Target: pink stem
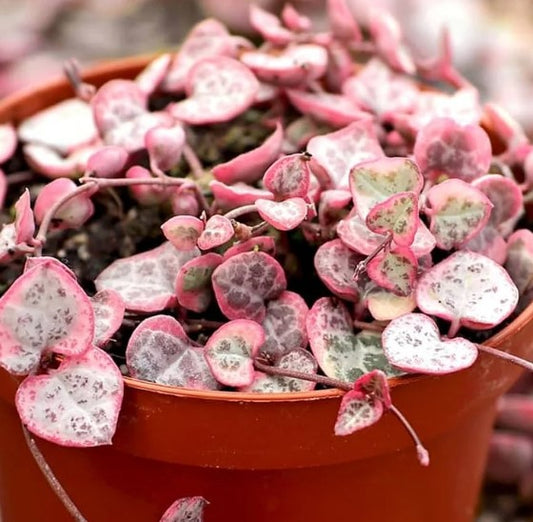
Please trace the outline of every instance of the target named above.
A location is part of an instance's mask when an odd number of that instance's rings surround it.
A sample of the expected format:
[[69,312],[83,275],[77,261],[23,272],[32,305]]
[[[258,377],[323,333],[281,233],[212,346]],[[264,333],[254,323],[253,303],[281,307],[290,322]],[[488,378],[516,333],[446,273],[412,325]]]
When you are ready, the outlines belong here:
[[378,323],[370,323],[363,321],[362,321],[355,319],[353,322],[354,327],[360,330],[372,331],[373,332],[381,333],[385,330],[385,326]]
[[193,149],[187,144],[184,146],[183,153],[184,157],[190,168],[195,178],[201,178],[204,174],[204,170],[203,166],[200,161]]
[[418,459],[421,465],[425,466],[429,466],[429,454],[427,450],[423,445],[419,438],[414,429],[409,422],[399,410],[395,407],[392,403],[389,409],[400,421],[402,423],[414,442],[416,447]]
[[257,212],[257,208],[255,204],[250,204],[252,205],[246,205],[232,210],[223,215],[225,216],[225,217],[231,220],[231,219],[235,219],[243,215],[254,212]]
[[7,185],[11,185],[30,182],[35,178],[35,174],[31,171],[21,171],[13,173],[6,175]]
[[391,244],[392,240],[392,234],[388,234],[384,239],[376,248],[371,254],[367,256],[367,258],[360,262],[358,264],[355,270],[353,277],[354,280],[357,281],[361,274],[366,271],[369,262],[373,260],[379,253],[385,249]]
[[477,346],[478,350],[484,352],[502,359],[526,369],[526,370],[533,372],[533,363],[517,356],[508,353],[486,345],[479,344],[475,346]]
[[63,70],[77,97],[84,101],[89,102],[96,92],[96,86],[83,82],[81,78],[79,66],[75,59],[71,58],[64,63]]

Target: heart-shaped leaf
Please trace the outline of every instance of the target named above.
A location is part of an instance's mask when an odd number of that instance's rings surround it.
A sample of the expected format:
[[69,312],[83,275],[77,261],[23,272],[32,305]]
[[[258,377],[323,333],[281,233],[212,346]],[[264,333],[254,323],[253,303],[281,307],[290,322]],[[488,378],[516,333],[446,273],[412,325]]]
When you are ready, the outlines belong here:
[[369,229],[376,233],[385,235],[392,234],[392,237],[396,244],[402,246],[409,246],[413,243],[419,222],[418,197],[414,192],[400,192],[391,196],[387,199],[375,205],[369,212],[366,218],[366,223]]
[[87,170],[89,174],[99,178],[112,178],[119,177],[125,169],[129,159],[129,155],[125,148],[113,146],[107,146],[100,148],[90,156],[87,162]]
[[518,301],[518,290],[504,268],[485,256],[472,252],[458,251],[426,271],[419,280],[416,291],[416,298],[418,306],[424,313],[452,321],[452,325],[456,325],[454,331],[460,325],[475,329],[486,329],[497,325],[512,313]]
[[205,312],[211,303],[213,295],[211,283],[211,277],[214,270],[219,266],[223,259],[221,255],[214,253],[208,253],[199,257],[192,259],[184,264],[178,272],[176,280],[176,293],[179,305],[187,309],[199,313]]
[[198,125],[228,121],[242,113],[251,106],[259,89],[259,83],[254,75],[246,66],[231,58],[221,56],[203,59],[195,64],[188,76],[186,89],[189,97],[169,107],[172,116],[179,120],[192,125]]
[[383,321],[389,321],[407,313],[412,312],[416,307],[416,302],[414,292],[407,297],[398,296],[387,290],[378,286],[372,286],[369,290],[365,292],[364,302],[374,320]]
[[250,23],[253,29],[261,34],[262,37],[267,41],[278,46],[284,46],[291,42],[294,38],[293,32],[283,27],[279,18],[271,13],[254,4],[250,4]]
[[[284,376],[272,375],[257,371],[254,374],[253,382],[248,386],[242,388],[238,391],[261,393],[290,393],[313,390],[316,385],[314,382],[301,379],[297,379]],[[312,354],[306,350],[300,349],[294,349],[282,355],[275,362],[274,367],[289,370],[300,372],[312,375],[316,374],[318,365]]]
[[195,248],[198,240],[204,229],[204,222],[198,218],[190,215],[179,215],[171,218],[162,224],[161,227],[162,231],[166,238],[173,246],[179,250],[187,251]]
[[228,319],[250,319],[260,322],[264,320],[266,312],[265,301],[277,298],[286,288],[287,284],[284,271],[280,264],[271,256],[263,252],[254,251],[237,254],[227,259],[216,268],[212,276],[213,287],[217,301],[222,312]]
[[365,219],[374,206],[401,192],[414,192],[417,196],[421,192],[424,181],[416,164],[408,158],[384,158],[366,162],[353,168],[350,173],[350,188],[356,209],[361,218]]
[[221,215],[214,215],[207,220],[205,227],[198,239],[197,243],[199,248],[203,250],[208,250],[222,245],[231,239],[234,235],[234,229],[231,220]]
[[220,209],[228,210],[242,206],[253,204],[260,198],[272,200],[274,197],[270,191],[253,187],[253,186],[240,182],[233,185],[226,185],[223,183],[215,180],[210,182],[210,187],[217,204]]
[[374,370],[363,375],[356,380],[353,386],[353,390],[372,396],[381,402],[386,409],[390,408],[392,404],[387,377],[381,370]]
[[263,180],[266,189],[272,192],[277,198],[282,199],[293,197],[305,197],[309,189],[310,180],[309,157],[304,154],[294,154],[287,156],[283,156],[271,165],[265,173]]
[[115,431],[122,402],[124,385],[120,371],[110,356],[98,348],[90,348],[81,355],[66,358],[56,370],[50,370],[48,374],[29,376],[22,382],[16,393],[15,402],[21,420],[30,431],[42,438],[63,446],[76,447],[90,447],[110,444]]
[[[17,133],[14,127],[11,123],[6,123],[1,125],[0,126],[0,163],[4,163],[11,159],[14,154],[16,150],[17,144]],[[0,204],[2,199],[0,198]],[[1,209],[1,203],[0,206]]]
[[307,146],[307,150],[325,171],[333,188],[348,188],[350,170],[359,163],[383,157],[384,153],[378,141],[373,123],[369,119],[355,122],[340,130],[335,132],[311,138]]
[[61,155],[66,155],[77,149],[94,141],[98,134],[93,118],[91,107],[85,102],[78,99],[68,99],[37,113],[26,119],[19,125],[17,130],[20,141],[27,143],[38,144],[52,149]]
[[306,326],[311,349],[317,360],[320,367],[328,377],[338,379],[345,382],[352,383],[363,374],[376,369],[381,369],[388,375],[394,375],[395,371],[388,362],[382,350],[380,334],[368,331],[363,331],[354,335],[351,317],[345,305],[341,302],[331,298],[320,298],[313,306],[307,315]]
[[179,499],[172,504],[165,512],[159,522],[203,522],[204,506],[209,503],[202,497],[197,496],[195,497],[188,497]]
[[125,306],[120,296],[117,292],[108,289],[96,293],[90,300],[93,308],[95,320],[94,346],[102,347],[110,340],[113,335],[120,327],[124,318]]
[[262,327],[254,321],[239,319],[227,323],[222,326],[211,335],[205,347],[205,356],[213,374],[220,383],[229,386],[241,387],[250,385],[254,377],[253,359],[266,338]]
[[278,230],[286,231],[291,230],[297,227],[306,219],[308,211],[308,206],[304,199],[297,197],[290,198],[279,202],[262,199],[256,200],[256,204],[257,210],[262,219]]
[[363,257],[346,247],[341,240],[337,239],[325,243],[318,248],[315,254],[314,263],[317,273],[322,281],[327,287],[331,291],[340,298],[356,302],[359,296],[358,287],[353,277],[354,273],[359,262],[363,260]]
[[304,300],[299,294],[289,291],[283,291],[279,297],[268,302],[266,309],[266,314],[262,324],[266,336],[265,341],[261,348],[261,354],[273,357],[279,357],[293,350],[307,347],[308,341],[306,329],[306,318],[309,310]]
[[460,125],[448,118],[436,118],[421,129],[416,138],[414,149],[414,156],[422,172],[427,179],[436,180],[443,176],[450,178],[458,178],[468,183],[487,173],[492,159],[492,151],[489,137],[483,129],[477,125]]
[[179,251],[171,243],[167,242],[160,246],[148,251],[115,261],[100,273],[94,282],[98,291],[106,289],[115,290],[123,300],[127,310],[143,312],[156,312],[175,305],[177,301],[175,293],[175,282],[179,269],[188,261],[200,255],[199,250],[195,248],[187,251]]
[[170,201],[172,212],[176,215],[196,216],[200,214],[200,207],[197,195],[191,185],[184,185],[173,191],[170,191]]
[[35,230],[34,216],[31,208],[30,193],[27,187],[14,205],[15,213],[14,230],[15,228],[15,244],[27,243],[32,241]]
[[220,182],[227,184],[231,184],[239,182],[254,183],[262,177],[268,167],[276,160],[280,153],[284,134],[282,125],[278,122],[276,125],[276,130],[258,147],[252,150],[239,155],[227,162],[217,165],[213,169],[213,176]]
[[12,373],[20,375],[28,374],[38,367],[42,352],[51,351],[66,355],[80,355],[90,347],[94,336],[94,314],[89,298],[78,284],[62,267],[60,262],[52,258],[43,258],[43,261],[26,271],[14,282],[0,299],[0,365]]
[[397,247],[393,250],[380,253],[369,262],[367,266],[367,272],[369,277],[380,286],[391,291],[396,295],[405,297],[411,295],[416,281],[418,265],[416,257],[408,247]]
[[346,436],[377,423],[383,414],[383,406],[382,402],[359,391],[351,390],[343,396],[334,429],[335,435],[340,436]]
[[478,353],[477,346],[464,338],[446,339],[441,339],[437,324],[427,315],[412,312],[391,321],[382,334],[383,348],[387,358],[391,364],[406,371],[433,374],[445,374],[461,370],[470,367],[476,360]]
[[427,203],[429,208],[425,211],[431,217],[430,228],[436,239],[438,247],[447,250],[460,247],[476,235],[488,222],[493,205],[483,192],[463,181],[458,179],[450,179],[431,188],[427,194]]
[[516,231],[510,236],[508,240],[507,257],[505,263],[505,268],[511,277],[518,289],[520,295],[526,294],[529,289],[533,287],[533,232],[526,229],[521,229]]
[[245,241],[234,244],[234,245],[226,250],[223,255],[224,260],[225,260],[239,253],[257,251],[262,251],[273,256],[276,250],[276,246],[274,238],[270,236],[256,236]]
[[150,159],[150,169],[155,173],[160,175],[170,170],[178,164],[182,154],[186,141],[186,135],[181,125],[175,125],[171,127],[155,127],[149,130],[145,135],[145,143]]
[[159,56],[153,60],[139,73],[135,79],[135,81],[141,92],[149,96],[158,90],[166,75],[172,61],[172,55],[169,53]]
[[180,323],[170,316],[162,315],[156,315],[142,321],[134,331],[131,336],[126,349],[126,363],[131,376],[140,379],[161,384],[195,389],[212,390],[218,389],[218,384],[211,373],[206,361],[204,349],[196,346],[187,336]]

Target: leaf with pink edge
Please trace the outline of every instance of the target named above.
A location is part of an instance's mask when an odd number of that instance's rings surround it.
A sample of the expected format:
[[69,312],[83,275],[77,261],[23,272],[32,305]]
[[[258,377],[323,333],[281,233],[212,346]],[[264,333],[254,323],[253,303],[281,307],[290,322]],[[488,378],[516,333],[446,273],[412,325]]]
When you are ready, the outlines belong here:
[[174,191],[171,192],[170,197],[170,201],[172,212],[176,215],[183,215],[196,216],[200,214],[200,206],[197,195],[193,189],[194,185],[183,185],[183,186]]
[[483,116],[484,124],[496,136],[511,149],[519,145],[528,143],[529,141],[523,128],[520,123],[509,114],[506,109],[495,103],[491,102],[484,105],[483,110]]
[[96,293],[90,300],[93,308],[95,320],[95,324],[94,345],[101,347],[105,346],[112,336],[120,327],[124,318],[125,306],[123,301],[118,293],[113,290],[108,289]]
[[149,96],[156,92],[165,78],[172,61],[172,55],[169,53],[159,56],[153,60],[139,73],[135,79],[135,83],[136,83],[141,92]]
[[87,162],[87,170],[88,174],[100,178],[113,178],[120,177],[124,171],[129,160],[129,154],[124,148],[115,146],[105,146],[100,148],[90,156]]
[[318,206],[318,217],[320,225],[324,227],[329,227],[337,224],[340,218],[343,218],[347,213],[346,207],[352,202],[351,192],[345,190],[332,189],[321,192],[320,197],[320,202]]
[[227,185],[218,181],[214,180],[210,182],[210,187],[212,191],[218,207],[225,210],[228,210],[242,206],[253,204],[259,199],[273,199],[274,195],[269,191],[262,189],[256,188],[250,185],[240,182],[233,185]]
[[505,261],[505,268],[516,285],[521,296],[524,296],[533,286],[533,232],[526,229],[518,229],[509,237],[507,247],[507,257]]
[[66,155],[94,141],[98,135],[93,118],[91,107],[85,102],[78,99],[68,99],[39,112],[21,122],[17,129],[18,137],[21,142],[41,145],[51,149],[61,155]]
[[308,341],[306,329],[306,318],[309,310],[304,300],[300,295],[290,291],[285,291],[276,299],[270,300],[267,305],[265,318],[262,323],[266,336],[265,341],[260,350],[261,354],[271,357],[279,357],[286,353],[299,348],[306,348]]
[[355,166],[363,162],[383,157],[384,153],[377,138],[375,129],[371,120],[360,120],[338,131],[320,136],[312,137],[307,146],[307,150],[326,172],[333,188],[348,188],[350,170]]
[[366,162],[353,168],[350,173],[350,188],[358,214],[365,219],[374,206],[401,192],[413,192],[418,195],[422,189],[424,181],[416,164],[408,158],[384,158]]
[[[165,187],[161,185],[143,184],[139,183],[138,185],[131,185],[129,189],[133,197],[139,204],[148,206],[151,205],[157,205],[168,200],[177,195],[177,189],[174,187]],[[137,165],[130,168],[126,171],[125,178],[130,179],[145,180],[149,180],[153,179],[151,172],[147,169],[139,165]]]
[[386,374],[380,370],[374,370],[363,375],[356,380],[353,386],[353,389],[360,392],[373,397],[381,402],[386,409],[390,408],[392,404],[388,382]]
[[362,40],[362,36],[361,31],[346,1],[347,0],[327,0],[327,14],[333,36],[338,39],[349,43]]
[[203,348],[199,347],[189,339],[180,323],[175,319],[166,315],[157,315],[148,318],[141,322],[134,331],[129,339],[126,351],[126,362],[130,375],[135,378],[166,385],[205,390],[215,390],[219,387],[208,366]]
[[280,158],[271,165],[264,174],[263,181],[265,188],[273,193],[276,198],[283,199],[291,197],[305,197],[309,189],[310,180],[309,157],[305,154],[293,154]]
[[358,286],[353,277],[355,271],[357,266],[364,258],[346,247],[340,239],[336,239],[325,243],[318,248],[315,254],[314,261],[314,265],[318,275],[328,289],[340,298],[354,302],[358,300],[359,296]]
[[245,241],[236,243],[225,251],[223,255],[224,260],[243,252],[261,251],[273,256],[276,250],[276,246],[274,238],[270,236],[256,236]]
[[262,177],[268,167],[276,160],[280,153],[284,134],[282,125],[278,121],[275,131],[259,146],[252,150],[239,155],[227,162],[217,165],[213,169],[213,176],[220,182],[227,184],[231,184],[239,182],[254,183]]
[[[57,229],[77,228],[84,224],[94,213],[94,206],[90,198],[90,191],[85,191],[73,197],[61,205],[54,215],[51,225],[51,229]],[[43,187],[39,193],[35,202],[34,209],[36,222],[40,224],[46,214],[54,204],[77,189],[77,185],[72,180],[65,178],[59,178],[52,181]]]
[[218,56],[220,57],[206,58],[196,63],[190,71],[188,76],[186,89],[189,97],[168,107],[172,116],[179,120],[192,125],[198,125],[222,122],[230,120],[242,113],[251,106],[259,89],[259,83],[255,76],[245,65],[231,58]]
[[[283,376],[266,374],[266,373],[255,371],[253,382],[248,386],[242,388],[238,391],[246,392],[261,393],[289,393],[309,391],[315,389],[316,383],[310,381]],[[303,349],[293,349],[278,357],[273,366],[280,369],[296,371],[312,375],[316,374],[318,366],[316,361],[312,354],[308,351]]]
[[275,54],[271,54],[263,51],[245,51],[240,58],[242,63],[254,73],[260,81],[286,87],[296,87],[323,76],[327,68],[328,56],[324,47],[313,44],[301,44],[299,45],[291,46]]
[[418,265],[416,257],[408,247],[397,247],[393,250],[380,253],[369,262],[367,266],[367,271],[368,275],[375,283],[397,295],[405,297],[411,294],[416,281]]
[[145,144],[149,155],[151,172],[161,175],[170,170],[178,164],[182,155],[183,150],[186,144],[186,135],[181,125],[175,125],[171,127],[155,127],[150,129],[145,135]]
[[238,387],[247,386],[253,382],[254,374],[253,359],[258,352],[265,339],[263,328],[256,322],[244,319],[237,319],[224,324],[212,334],[205,346],[205,355],[209,366],[214,376],[221,384]]
[[52,258],[43,258],[43,261],[23,273],[10,287],[0,299],[0,365],[12,373],[19,375],[27,374],[38,368],[42,353],[50,351],[66,355],[79,355],[89,348],[93,340],[94,332],[94,313],[88,297],[74,279],[66,273],[60,262]]
[[197,241],[198,247],[203,250],[208,250],[222,245],[227,242],[233,237],[235,232],[231,220],[221,215],[214,215],[207,220],[204,229]]
[[464,244],[460,249],[469,251],[476,252],[488,257],[500,265],[504,264],[507,254],[507,243],[503,237],[494,227],[488,224],[471,239]]
[[430,217],[430,230],[436,239],[438,247],[447,250],[460,247],[475,236],[488,222],[493,204],[482,191],[459,179],[450,179],[431,188],[427,194],[427,207],[425,211]]
[[199,496],[187,497],[176,500],[165,512],[159,522],[204,522],[204,508],[206,504],[208,504],[207,500]]
[[195,216],[187,215],[179,215],[171,218],[163,223],[161,226],[162,231],[166,238],[176,249],[184,251],[190,250],[196,248],[198,240],[204,230],[205,225],[203,221]]
[[33,212],[31,208],[30,193],[27,187],[14,205],[15,211],[15,220],[14,224],[15,232],[15,243],[17,244],[30,242],[33,238],[35,230],[35,225]]
[[307,16],[303,15],[295,9],[293,5],[289,3],[285,3],[281,13],[281,17],[284,24],[289,30],[296,32],[305,32],[310,30],[312,25],[311,20]]
[[488,172],[492,158],[492,152],[490,140],[486,132],[479,125],[460,125],[451,119],[447,118],[436,118],[422,128],[417,135],[414,150],[414,156],[424,176],[430,180],[435,181],[442,177],[461,179],[466,182],[470,182]]
[[378,286],[374,286],[364,293],[364,302],[369,312],[374,319],[380,321],[389,321],[407,313],[412,312],[416,307],[416,301],[414,292],[408,296],[398,296],[387,290]]
[[281,22],[278,17],[271,13],[254,4],[250,4],[250,24],[255,31],[259,32],[262,37],[267,41],[277,46],[284,46],[290,43],[296,36],[289,30],[281,25]]
[[316,358],[320,367],[327,376],[345,382],[352,383],[360,376],[375,369],[380,369],[388,375],[394,375],[398,372],[392,368],[385,357],[381,344],[381,337],[379,333],[368,331],[364,331],[354,334],[351,317],[345,305],[341,302],[332,298],[321,298],[315,302],[307,316],[306,327],[312,352]]
[[343,396],[334,429],[335,435],[340,436],[346,436],[377,423],[383,414],[383,406],[382,402],[359,391],[351,390]]
[[390,363],[399,368],[406,371],[433,374],[447,374],[470,367],[477,360],[478,350],[475,344],[463,338],[442,339],[435,321],[426,315],[418,313],[411,313],[392,320],[382,334],[383,349]]
[[[12,158],[16,150],[17,144],[17,133],[14,127],[11,123],[0,124],[0,163],[4,163]],[[1,198],[0,196],[0,209],[1,207]]]
[[200,251],[196,248],[185,251],[179,251],[170,242],[165,242],[160,246],[148,251],[125,258],[116,260],[101,272],[95,281],[96,289],[100,291],[106,289],[115,290],[123,300],[127,310],[142,312],[156,312],[175,305],[177,301],[175,293],[175,282],[179,269],[188,261],[200,255]]
[[6,196],[7,195],[8,183],[7,178],[3,170],[1,168],[0,170],[0,209],[2,209],[4,205]]
[[75,447],[91,447],[111,444],[115,432],[123,397],[124,386],[121,373],[111,357],[100,349],[91,347],[80,355],[63,360],[58,369],[50,370],[48,374],[29,376],[22,382],[17,391],[15,399],[16,407],[22,422],[33,433],[44,439],[62,446]]
[[221,255],[214,253],[208,253],[199,257],[192,259],[183,265],[178,272],[176,282],[176,293],[179,305],[187,309],[199,313],[206,311],[212,301],[213,293],[211,283],[211,277],[213,272],[221,263],[223,259]]
[[371,208],[366,218],[366,226],[373,232],[380,234],[387,235],[391,234],[393,239],[397,245],[404,246],[409,246],[413,243],[419,222],[418,198],[416,193],[412,192],[399,192],[382,201]]
[[227,259],[215,269],[212,278],[212,282],[218,304],[223,314],[230,319],[249,319],[260,322],[264,320],[266,312],[265,301],[278,298],[286,288],[287,283],[284,271],[278,261],[268,254],[254,251],[237,254]]
[[306,218],[308,211],[308,206],[304,199],[297,197],[292,197],[279,202],[260,199],[256,200],[256,204],[257,210],[262,219],[278,230],[286,231],[294,229],[300,225]]
[[452,322],[452,335],[461,325],[473,329],[487,329],[497,325],[512,313],[518,301],[518,290],[505,269],[490,259],[480,254],[459,250],[425,272],[419,279],[416,291],[417,305],[424,313],[442,318]]
[[286,93],[291,103],[300,113],[310,116],[319,121],[338,128],[351,124],[352,122],[370,117],[369,113],[365,112],[346,96],[339,94],[323,92],[307,92],[302,90],[288,89]]

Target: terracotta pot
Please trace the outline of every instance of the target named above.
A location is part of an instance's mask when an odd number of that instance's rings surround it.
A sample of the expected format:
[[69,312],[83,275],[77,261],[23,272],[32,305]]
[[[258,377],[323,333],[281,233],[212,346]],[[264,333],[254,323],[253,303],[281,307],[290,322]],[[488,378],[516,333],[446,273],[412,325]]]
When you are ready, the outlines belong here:
[[[392,399],[414,425],[431,454],[431,465],[425,469],[418,464],[413,444],[394,416],[388,414],[375,426],[349,437],[334,437],[333,427],[341,396],[334,390],[286,395],[256,395],[243,393],[190,391],[127,379],[124,404],[113,446],[87,449],[64,448],[39,440],[38,444],[69,494],[90,522],[157,522],[167,506],[180,496],[201,495],[211,501],[206,512],[206,522],[304,522],[362,520],[369,522],[470,522],[474,515],[494,416],[496,399],[513,384],[521,372],[516,367],[483,354],[472,368],[453,375],[438,377],[418,376],[393,380]],[[25,447],[13,401],[16,382],[4,371],[0,372],[0,504],[4,522],[67,521],[71,519],[48,487]],[[65,81],[59,81],[0,102],[0,121],[17,121],[72,94]],[[533,357],[533,305],[489,342],[492,346],[529,358]],[[98,85],[113,77],[132,78],[147,60],[138,58],[95,68],[85,78]]]

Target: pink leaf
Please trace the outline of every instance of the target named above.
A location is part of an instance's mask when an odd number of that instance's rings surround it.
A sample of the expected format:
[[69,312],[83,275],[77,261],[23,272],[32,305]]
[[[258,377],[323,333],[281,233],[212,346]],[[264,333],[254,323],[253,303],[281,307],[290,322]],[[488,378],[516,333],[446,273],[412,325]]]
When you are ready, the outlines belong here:
[[339,220],[339,218],[344,217],[347,213],[346,208],[352,201],[351,193],[346,190],[331,189],[321,192],[320,197],[320,201],[318,213],[319,222],[321,226],[327,227],[335,225]]
[[508,242],[507,257],[505,263],[505,268],[511,277],[521,295],[525,294],[533,285],[533,232],[526,229],[519,229],[509,237]]
[[[9,123],[5,123],[0,125],[0,163],[4,163],[11,159],[15,153],[17,145],[17,134],[13,125]],[[0,209],[1,207],[2,198],[0,196]]]
[[175,125],[171,127],[155,127],[150,129],[145,135],[145,142],[150,160],[150,167],[153,172],[160,175],[170,170],[178,164],[184,148],[186,144],[186,135],[181,125]]
[[196,346],[187,336],[180,323],[170,316],[164,315],[156,315],[142,321],[131,335],[126,351],[126,363],[131,376],[135,378],[166,385],[205,390],[213,390],[218,389],[218,385],[207,365],[204,349]]
[[239,253],[257,251],[262,251],[273,256],[275,254],[276,246],[274,238],[270,236],[256,236],[242,242],[236,243],[225,251],[223,255],[224,259],[225,260]]
[[363,375],[356,380],[353,387],[354,390],[372,396],[381,402],[386,409],[390,408],[392,404],[388,382],[386,374],[380,370],[374,370]]
[[270,224],[275,228],[279,230],[286,231],[294,229],[299,226],[306,217],[308,212],[308,205],[301,197],[292,197],[283,201],[279,202],[261,199],[256,200],[256,207],[261,218]]
[[356,42],[362,40],[362,36],[361,31],[346,1],[347,0],[327,0],[327,11],[332,33],[335,38],[349,42]]
[[234,235],[234,229],[231,220],[221,215],[214,215],[208,219],[206,223],[203,231],[198,239],[198,247],[203,250],[206,250],[218,247],[229,241]]
[[279,121],[276,125],[276,130],[266,139],[262,145],[248,152],[239,155],[227,162],[217,165],[213,169],[213,174],[218,181],[227,184],[231,184],[239,182],[254,183],[262,177],[266,169],[276,160],[280,153],[283,140],[283,128]]
[[172,59],[172,54],[166,53],[151,61],[136,77],[135,81],[141,92],[149,96],[158,90],[166,75],[170,66]]
[[262,323],[266,337],[265,341],[261,348],[261,354],[266,354],[270,356],[281,356],[286,353],[301,348],[306,348],[308,341],[306,329],[306,318],[309,310],[304,300],[300,295],[290,291],[284,291],[278,298],[272,300],[267,304],[265,317]]
[[395,243],[401,246],[409,246],[413,243],[419,223],[419,219],[418,198],[416,193],[412,192],[399,192],[372,207],[366,218],[366,223],[369,229],[376,233],[386,235],[391,234]]
[[460,247],[475,236],[488,222],[493,205],[483,192],[469,184],[459,179],[450,179],[431,188],[427,194],[427,202],[429,209],[425,210],[430,216],[430,229],[436,238],[438,247],[447,250]]
[[268,168],[264,175],[263,181],[266,189],[270,190],[277,198],[283,199],[293,197],[305,197],[309,189],[310,180],[309,159],[305,154],[292,154],[294,155],[284,156],[280,158]]
[[215,270],[212,277],[213,288],[222,313],[230,319],[238,319],[245,318],[260,322],[264,320],[266,312],[265,301],[277,298],[286,288],[287,284],[284,271],[280,264],[271,256],[263,252],[254,252],[236,254],[227,259],[219,266]]
[[464,244],[461,249],[469,251],[476,252],[488,257],[502,266],[507,256],[507,243],[501,234],[491,225],[487,224],[478,234]]
[[161,227],[162,231],[166,238],[176,249],[186,251],[196,248],[198,239],[204,230],[204,222],[200,219],[196,217],[188,215],[179,215],[171,218],[162,224]]
[[112,290],[103,290],[95,294],[90,300],[93,308],[95,319],[95,326],[94,345],[101,347],[105,346],[112,336],[120,327],[124,318],[125,306],[119,294]]
[[57,370],[50,370],[49,374],[26,377],[17,391],[15,401],[20,418],[30,431],[42,438],[63,446],[76,447],[90,447],[110,444],[116,428],[123,397],[123,380],[119,369],[109,355],[97,348],[90,348],[81,355],[67,358],[62,362]]
[[306,16],[301,14],[294,8],[292,4],[285,3],[281,15],[283,22],[288,29],[295,32],[305,32],[311,30],[312,23],[310,19]]
[[27,374],[38,367],[42,352],[51,351],[66,355],[79,355],[88,349],[93,341],[94,331],[94,314],[89,299],[77,282],[62,268],[62,264],[52,258],[43,258],[43,261],[25,272],[14,282],[0,299],[0,365],[12,373],[20,375]]
[[175,215],[183,215],[196,216],[200,214],[200,205],[196,194],[192,191],[190,186],[183,186],[171,193],[170,200],[172,211]]
[[359,262],[363,260],[363,257],[352,251],[338,239],[327,242],[320,246],[315,254],[314,261],[315,268],[319,277],[329,290],[339,297],[343,299],[355,302],[359,296],[358,287],[353,277],[356,268]]
[[86,168],[88,173],[99,178],[113,178],[120,177],[125,169],[129,160],[129,154],[124,148],[115,146],[106,146],[101,148],[100,148],[89,157]]
[[4,204],[7,193],[8,186],[7,179],[6,175],[2,169],[0,169],[0,209],[2,209]]
[[202,59],[190,70],[187,81],[187,88],[188,98],[171,106],[169,110],[175,118],[186,123],[194,125],[223,122],[230,120],[242,113],[251,106],[259,89],[259,83],[251,71],[241,63],[231,58],[223,57],[216,57]]
[[497,325],[512,313],[518,301],[518,291],[508,274],[501,266],[483,255],[472,252],[458,251],[426,271],[419,280],[416,291],[417,305],[424,313],[452,321],[452,324],[461,325],[475,329],[487,329]]
[[[68,200],[59,207],[58,211],[54,214],[52,226],[53,229],[77,228],[84,224],[94,213],[94,206],[87,192],[83,192]],[[40,224],[49,209],[61,199],[65,196],[75,191],[77,187],[75,183],[71,180],[66,178],[58,178],[45,185],[41,190],[35,202],[34,209],[36,222]]]
[[492,158],[491,144],[488,136],[484,130],[477,125],[460,125],[448,118],[436,118],[421,129],[417,136],[414,148],[414,156],[422,172],[427,179],[437,180],[441,177],[457,178],[466,182],[470,182],[488,172]]
[[52,149],[59,154],[66,155],[94,141],[98,135],[93,118],[91,108],[87,103],[77,99],[68,99],[39,112],[23,121],[18,128],[18,136],[21,142],[36,144]]
[[405,297],[411,294],[416,281],[418,264],[416,258],[412,252],[408,247],[398,247],[393,250],[380,253],[369,262],[367,268],[368,276],[380,286],[393,292],[394,294]]
[[399,158],[385,158],[368,161],[353,168],[350,174],[350,188],[358,214],[365,219],[373,207],[400,192],[413,192],[419,195],[423,186],[423,179],[417,166],[411,159],[397,157]]
[[283,27],[278,17],[266,11],[260,7],[254,4],[250,4],[250,23],[253,29],[261,34],[262,37],[267,41],[278,46],[284,46],[291,42],[294,38],[293,32]]
[[33,238],[35,230],[34,216],[31,208],[30,195],[29,189],[26,188],[15,204],[15,220],[14,224],[15,228],[15,243],[17,244],[30,242]]
[[239,319],[227,323],[222,326],[211,335],[205,347],[205,356],[213,374],[218,381],[224,385],[238,387],[247,386],[252,383],[254,375],[253,359],[266,338],[262,327],[254,321]]
[[142,312],[156,312],[175,305],[177,301],[175,294],[175,281],[179,270],[187,261],[200,255],[199,250],[195,248],[187,251],[179,251],[172,244],[167,242],[151,250],[115,261],[100,273],[94,282],[98,291],[106,289],[115,290],[123,300],[127,310]]
[[343,396],[334,429],[336,436],[346,436],[377,423],[383,414],[383,406],[382,402],[359,391],[352,390],[348,392]]
[[372,317],[376,320],[381,321],[389,321],[407,313],[412,312],[416,307],[416,302],[414,292],[410,295],[405,297],[398,296],[387,290],[377,286],[370,289],[365,295],[365,304]]
[[183,265],[178,272],[176,282],[176,293],[179,305],[187,309],[199,313],[205,312],[211,303],[213,294],[211,283],[211,277],[213,272],[223,259],[221,255],[214,253],[208,253],[199,257],[192,259]]
[[223,183],[215,180],[210,182],[210,186],[217,204],[221,208],[227,210],[255,203],[257,199],[273,199],[273,194],[269,191],[263,189],[259,189],[244,183],[237,183],[233,185],[226,185]]
[[412,313],[400,317],[391,321],[382,335],[383,348],[390,363],[406,371],[433,374],[445,374],[461,370],[470,367],[476,360],[478,353],[477,346],[464,338],[446,339],[441,339],[436,323],[426,315],[418,313]]
[[240,57],[243,64],[255,74],[260,81],[286,87],[293,87],[302,86],[308,82],[322,77],[326,71],[328,58],[326,50],[321,46],[313,44],[302,44],[289,47],[276,54],[271,54],[261,51],[246,51]]
[[[266,373],[255,371],[253,382],[249,385],[240,389],[239,391],[261,393],[292,393],[297,392],[310,391],[314,389],[316,385],[314,382],[282,376],[266,374]],[[274,367],[301,372],[311,375],[316,374],[318,365],[312,354],[306,350],[300,349],[293,349],[280,356],[275,362]]]
[[[129,187],[131,193],[136,200],[142,205],[157,205],[172,198],[172,196],[177,197],[177,191],[175,187],[166,187],[159,185],[140,185],[133,185]],[[137,165],[128,169],[125,175],[126,179],[152,179],[153,177],[150,171],[142,166]]]
[[333,188],[347,188],[350,170],[355,166],[365,161],[381,158],[384,154],[378,141],[374,127],[370,120],[363,120],[353,123],[341,130],[321,136],[312,137],[307,146],[307,150],[326,172],[329,178]]
[[204,506],[209,503],[202,497],[197,496],[195,497],[188,497],[179,499],[172,504],[165,512],[159,522],[203,522]]
[[495,103],[486,103],[483,108],[483,116],[488,128],[506,144],[511,149],[523,144],[528,143],[528,139],[524,130],[518,121],[517,121],[502,107]]

